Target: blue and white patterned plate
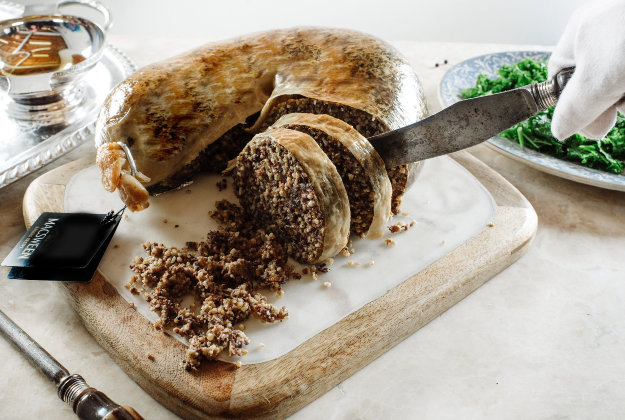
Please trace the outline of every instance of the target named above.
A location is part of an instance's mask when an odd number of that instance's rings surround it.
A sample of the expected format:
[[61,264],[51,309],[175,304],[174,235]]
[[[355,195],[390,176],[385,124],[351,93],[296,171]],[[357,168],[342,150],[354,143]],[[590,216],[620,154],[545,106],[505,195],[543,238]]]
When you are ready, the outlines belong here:
[[[526,148],[521,147],[517,142],[499,136],[489,139],[486,144],[514,159],[518,160],[542,171],[564,178],[591,185],[608,189],[625,191],[625,174],[613,174],[593,169],[587,168],[575,163],[566,161]],[[516,63],[526,58],[530,58],[536,61],[545,61],[550,57],[550,52],[538,51],[514,51],[489,54],[468,59],[454,66],[443,76],[439,88],[439,96],[444,108],[461,100],[460,94],[462,90],[474,86],[478,75],[483,72],[490,77],[494,78],[498,69],[503,65]]]

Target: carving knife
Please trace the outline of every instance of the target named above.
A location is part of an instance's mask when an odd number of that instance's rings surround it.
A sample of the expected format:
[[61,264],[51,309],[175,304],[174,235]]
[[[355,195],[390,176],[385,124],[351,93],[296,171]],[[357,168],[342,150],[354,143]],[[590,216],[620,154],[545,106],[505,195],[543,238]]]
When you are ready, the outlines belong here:
[[404,164],[415,162],[461,150],[481,143],[516,124],[556,104],[562,90],[574,72],[574,68],[568,68],[561,71],[550,80],[495,94],[460,101],[427,118],[407,126],[368,138],[370,142],[385,162],[387,168],[391,168]]
[[144,420],[132,407],[122,407],[111,400],[104,394],[94,388],[88,386],[83,378],[76,374],[72,375],[56,360],[0,310],[0,334],[17,347],[26,358],[51,381],[57,386],[59,397],[71,406],[78,417],[83,420]]

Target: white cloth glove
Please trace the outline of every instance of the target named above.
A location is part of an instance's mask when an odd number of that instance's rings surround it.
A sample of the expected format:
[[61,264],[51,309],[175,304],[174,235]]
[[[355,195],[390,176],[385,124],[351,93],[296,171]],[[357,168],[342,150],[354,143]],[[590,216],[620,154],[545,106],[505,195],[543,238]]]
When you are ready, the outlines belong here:
[[616,122],[617,110],[625,114],[625,103],[620,101],[625,93],[625,0],[600,0],[588,2],[574,12],[549,61],[548,72],[550,78],[565,67],[576,66],[575,72],[563,91],[554,112],[552,123],[552,134],[561,141],[577,132],[594,140],[604,137]]

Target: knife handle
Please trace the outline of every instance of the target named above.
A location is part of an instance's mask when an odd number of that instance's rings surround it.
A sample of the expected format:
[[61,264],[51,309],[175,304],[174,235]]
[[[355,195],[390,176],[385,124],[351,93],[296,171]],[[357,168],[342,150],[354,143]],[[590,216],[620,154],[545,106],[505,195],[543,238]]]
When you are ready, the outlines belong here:
[[103,393],[87,385],[83,378],[79,375],[74,374],[63,379],[58,388],[59,397],[70,405],[80,420],[145,420],[133,408],[121,406],[110,399]]
[[522,88],[528,90],[533,96],[540,111],[544,110],[550,107],[555,106],[562,91],[574,73],[576,67],[569,67],[560,71],[550,80],[540,83],[529,85]]

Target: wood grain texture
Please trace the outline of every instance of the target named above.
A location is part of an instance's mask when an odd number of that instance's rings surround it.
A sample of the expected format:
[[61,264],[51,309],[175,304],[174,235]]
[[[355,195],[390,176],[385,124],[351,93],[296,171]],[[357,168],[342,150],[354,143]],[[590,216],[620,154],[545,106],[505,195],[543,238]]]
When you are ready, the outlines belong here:
[[[186,346],[164,333],[156,330],[97,273],[89,284],[67,284],[63,286],[73,307],[90,333],[128,375],[158,401],[184,418],[199,418],[243,416],[247,417],[274,418],[287,416],[325,393],[452,306],[517,259],[525,252],[535,235],[537,223],[536,214],[527,200],[502,177],[466,152],[460,152],[451,156],[466,168],[489,190],[498,206],[492,227],[487,227],[477,236],[380,297],[305,342],[282,357],[266,362],[237,368],[232,364],[218,361],[204,364],[196,373],[188,373],[181,368]],[[92,164],[90,160],[80,160],[56,169],[40,177],[30,185],[24,197],[24,218],[28,226],[44,211],[63,211],[63,197],[65,186],[74,173]],[[147,354],[154,355],[154,362],[147,358]]]

